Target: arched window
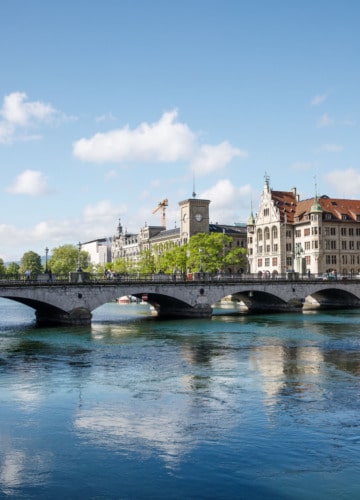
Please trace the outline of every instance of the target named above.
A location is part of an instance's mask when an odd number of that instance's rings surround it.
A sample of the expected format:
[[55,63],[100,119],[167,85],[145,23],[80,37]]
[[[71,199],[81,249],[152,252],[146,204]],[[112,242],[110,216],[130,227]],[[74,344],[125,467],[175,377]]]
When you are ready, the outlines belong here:
[[278,238],[278,228],[275,226],[273,226],[272,229],[272,238],[273,240]]
[[270,232],[269,227],[265,227],[264,232],[264,238],[265,240],[269,240],[270,238]]

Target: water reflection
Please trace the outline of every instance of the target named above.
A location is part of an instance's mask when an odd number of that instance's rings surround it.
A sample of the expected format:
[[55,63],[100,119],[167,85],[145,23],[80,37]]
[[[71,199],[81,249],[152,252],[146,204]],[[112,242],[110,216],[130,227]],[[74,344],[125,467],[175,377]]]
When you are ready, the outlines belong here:
[[[359,437],[358,430],[360,354],[359,319],[356,315],[341,314],[283,315],[256,317],[220,317],[209,320],[159,322],[127,313],[119,319],[117,306],[110,304],[95,320],[91,327],[78,329],[64,328],[46,330],[30,327],[6,331],[0,338],[0,447],[0,494],[27,498],[30,487],[34,498],[55,498],[47,489],[52,485],[56,496],[65,483],[72,493],[61,497],[74,499],[80,483],[89,487],[79,498],[131,498],[156,497],[170,498],[175,490],[180,498],[238,498],[240,491],[247,498],[311,498],[316,490],[321,498],[330,498],[333,491],[344,491],[343,498],[356,498],[356,475],[359,471],[358,456]],[[137,490],[137,485],[146,483],[147,490]],[[258,494],[253,496],[255,486]]]

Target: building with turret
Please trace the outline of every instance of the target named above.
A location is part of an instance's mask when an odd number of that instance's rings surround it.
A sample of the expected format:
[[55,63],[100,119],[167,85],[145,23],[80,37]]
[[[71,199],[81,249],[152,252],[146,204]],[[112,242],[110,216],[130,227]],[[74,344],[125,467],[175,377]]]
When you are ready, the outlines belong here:
[[129,261],[136,262],[140,257],[140,253],[144,251],[149,250],[153,253],[161,254],[176,246],[181,246],[187,243],[192,236],[199,233],[210,234],[208,233],[216,232],[231,236],[233,240],[232,244],[242,248],[246,248],[246,225],[237,224],[229,225],[214,224],[210,222],[209,207],[211,201],[199,198],[194,197],[179,202],[180,220],[180,227],[169,229],[163,226],[150,226],[146,225],[140,229],[138,233],[128,233],[119,221],[116,233],[112,238],[111,253],[112,262],[118,258],[122,258]]
[[270,188],[269,179],[266,175],[259,208],[255,216],[252,212],[247,225],[247,243],[249,268],[250,272],[262,275],[276,275],[292,272],[303,274],[320,275],[324,273],[331,273],[335,275],[352,275],[360,273],[360,200],[355,200],[332,198],[326,195],[320,196],[316,195],[312,198],[301,201],[295,187],[288,191],[275,191]]

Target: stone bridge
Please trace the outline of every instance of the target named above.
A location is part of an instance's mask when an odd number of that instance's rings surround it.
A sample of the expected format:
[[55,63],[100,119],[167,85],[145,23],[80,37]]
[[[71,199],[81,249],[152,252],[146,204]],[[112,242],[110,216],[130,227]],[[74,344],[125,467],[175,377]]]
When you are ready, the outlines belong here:
[[214,304],[226,297],[230,296],[249,312],[260,312],[297,311],[308,308],[360,308],[360,280],[323,281],[317,280],[274,280],[237,278],[233,279],[228,278],[218,279],[204,276],[200,279],[188,281],[180,279],[173,281],[167,276],[155,276],[148,279],[85,281],[79,275],[78,279],[67,281],[57,281],[52,283],[44,281],[30,282],[14,282],[0,281],[0,297],[10,299],[32,307],[36,312],[36,319],[39,324],[90,324],[93,310],[104,304],[116,300],[122,296],[133,296],[147,301],[159,317],[199,318],[212,316]]

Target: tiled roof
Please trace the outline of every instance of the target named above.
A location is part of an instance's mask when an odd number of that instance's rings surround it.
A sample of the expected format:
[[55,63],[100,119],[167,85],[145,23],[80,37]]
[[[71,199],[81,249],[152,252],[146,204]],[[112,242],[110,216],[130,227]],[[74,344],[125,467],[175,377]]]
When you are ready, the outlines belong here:
[[[301,222],[305,216],[309,214],[313,205],[316,200],[314,198],[298,201],[293,192],[283,191],[272,191],[272,199],[275,206],[279,209],[281,222],[285,222],[285,215],[289,224],[293,223],[296,219]],[[359,221],[360,217],[360,200],[356,200],[333,198],[323,195],[317,199],[317,201],[324,213],[331,214],[333,220],[339,220]]]
[[271,191],[273,203],[278,209],[280,214],[280,218],[281,222],[285,222],[285,216],[286,214],[286,219],[288,223],[293,223],[297,204],[298,204],[296,196],[292,191]]

